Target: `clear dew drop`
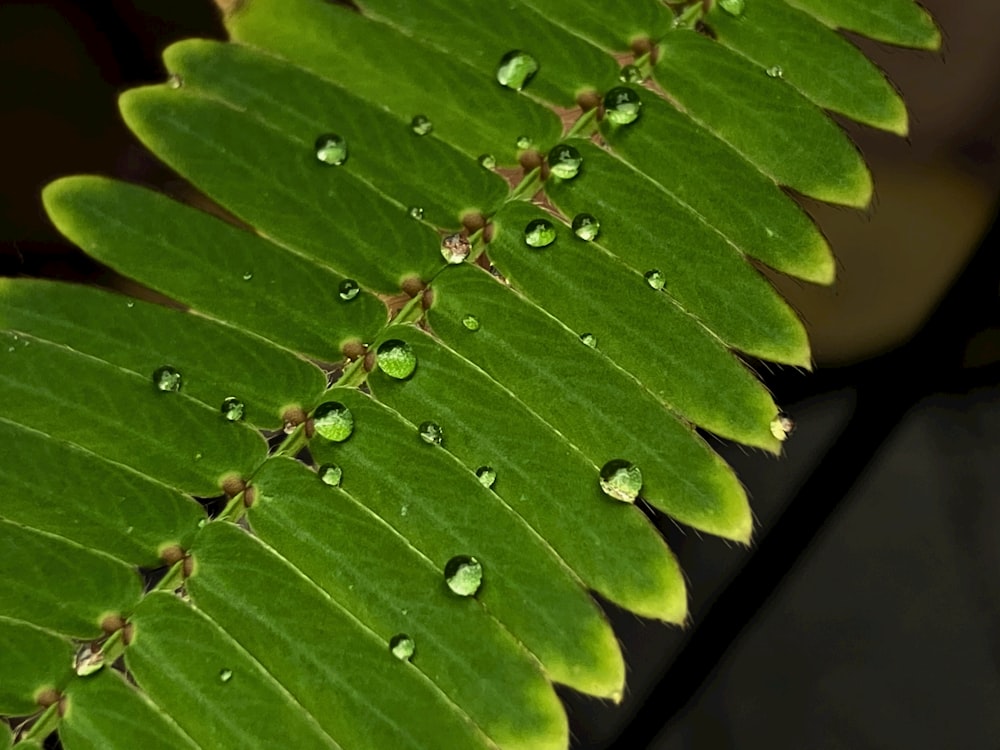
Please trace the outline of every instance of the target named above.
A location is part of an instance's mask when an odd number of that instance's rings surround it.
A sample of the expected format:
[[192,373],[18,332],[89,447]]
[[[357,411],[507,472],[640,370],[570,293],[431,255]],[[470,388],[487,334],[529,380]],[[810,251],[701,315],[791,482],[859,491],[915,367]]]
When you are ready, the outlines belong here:
[[244,281],[248,281],[252,280],[254,275],[253,272],[248,270],[248,271],[244,272],[242,276],[242,277]]
[[244,402],[235,397],[226,397],[223,401],[220,407],[220,411],[224,418],[232,423],[244,419],[246,410]]
[[766,73],[769,77],[774,78],[783,78],[783,70],[781,66],[775,65],[767,68]]
[[447,263],[455,265],[460,264],[468,257],[471,252],[471,245],[467,237],[458,232],[444,237],[441,244],[441,254]]
[[167,85],[169,89],[175,90],[179,89],[183,87],[184,83],[183,77],[176,73],[172,73],[167,80]]
[[155,389],[162,392],[178,392],[181,388],[183,379],[181,373],[175,367],[168,365],[163,365],[155,370],[152,376],[152,379]]
[[556,239],[556,231],[554,225],[546,219],[536,219],[529,222],[525,228],[524,233],[524,241],[530,247],[538,249],[546,247],[552,244]]
[[665,287],[666,280],[664,274],[657,269],[651,269],[644,274],[644,277],[648,285],[653,289],[659,291]]
[[491,488],[494,486],[497,476],[497,472],[492,467],[484,465],[477,468],[475,472],[477,477],[482,485],[487,488]]
[[389,642],[389,649],[393,656],[402,661],[410,661],[415,653],[415,643],[407,634],[401,633],[393,636]]
[[718,3],[722,10],[730,15],[738,17],[742,15],[745,9],[745,0],[718,0]]
[[80,647],[75,654],[74,663],[74,670],[77,675],[81,677],[85,677],[94,674],[102,669],[105,664],[105,656],[103,651],[99,649],[95,650],[89,643]]
[[469,314],[463,317],[462,322],[463,326],[468,330],[472,332],[477,332],[480,328],[480,322],[476,316]]
[[441,445],[443,441],[443,430],[438,424],[432,421],[425,421],[420,424],[418,430],[419,437],[426,443],[434,445]]
[[478,157],[478,162],[481,167],[487,170],[493,170],[496,166],[496,159],[492,154],[483,154]]
[[784,442],[791,434],[795,430],[795,425],[794,421],[788,413],[780,411],[770,423],[770,430],[773,436],[778,440]]
[[629,87],[616,87],[607,92],[604,98],[605,117],[612,123],[618,125],[625,125],[633,123],[638,119],[642,103],[638,93]]
[[581,213],[576,215],[572,221],[572,229],[576,237],[587,242],[594,240],[598,236],[600,229],[600,223],[593,215],[586,213]]
[[350,410],[342,403],[330,401],[320,404],[313,413],[313,425],[316,432],[323,437],[334,442],[342,442],[348,439],[354,430],[354,418]]
[[601,490],[610,497],[623,502],[633,503],[641,491],[643,481],[641,470],[630,462],[623,459],[613,459],[605,464],[600,471],[599,482]]
[[516,140],[516,145],[518,149],[523,150],[531,148],[533,144],[533,141],[531,137],[526,135],[520,135]]
[[337,134],[330,133],[319,136],[315,142],[315,155],[318,161],[327,165],[338,166],[344,164],[348,157],[348,151],[346,141]]
[[642,82],[643,78],[642,72],[638,66],[631,64],[624,66],[620,71],[619,76],[619,80],[628,84],[637,84]]
[[410,217],[416,220],[422,220],[424,217],[424,208],[417,206],[413,206],[408,209],[408,213]]
[[583,162],[583,158],[577,149],[567,144],[559,144],[551,149],[547,158],[551,175],[561,179],[572,179],[578,175]]
[[591,348],[597,349],[597,338],[594,334],[587,332],[580,334],[580,339],[582,343]]
[[503,86],[520,92],[532,79],[539,70],[539,62],[530,54],[520,50],[512,50],[503,55],[496,70],[496,80]]
[[393,339],[383,342],[377,349],[377,365],[385,374],[394,379],[401,380],[409,378],[415,370],[417,365],[417,358],[410,345],[402,340]]
[[126,302],[126,307],[129,309],[133,309],[135,305],[135,301],[130,300]]
[[218,675],[218,681],[224,684],[230,682],[233,676],[233,670],[228,668],[224,668],[219,670]]
[[418,114],[412,118],[410,126],[413,133],[419,136],[424,136],[430,134],[433,130],[433,123],[429,118],[422,114]]
[[324,464],[318,468],[317,474],[320,480],[325,484],[332,487],[340,487],[343,476],[343,470],[337,464]]
[[483,567],[476,558],[465,555],[459,555],[451,558],[445,566],[444,573],[446,584],[452,592],[460,596],[468,597],[475,596],[482,584],[483,576]]
[[345,279],[339,283],[338,291],[339,297],[346,302],[354,299],[360,294],[360,286],[354,279]]

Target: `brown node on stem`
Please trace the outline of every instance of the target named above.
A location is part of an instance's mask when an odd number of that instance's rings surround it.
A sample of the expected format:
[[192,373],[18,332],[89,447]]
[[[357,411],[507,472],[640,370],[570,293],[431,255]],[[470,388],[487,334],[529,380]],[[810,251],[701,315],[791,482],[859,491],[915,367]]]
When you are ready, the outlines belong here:
[[244,491],[247,486],[245,480],[237,475],[229,474],[223,481],[221,487],[227,498],[232,498]]
[[433,304],[434,296],[434,292],[432,288],[427,288],[424,292],[421,302],[421,306],[423,310],[427,310],[431,308]]
[[[367,350],[363,342],[357,339],[353,339],[344,343],[341,348],[341,351],[347,359],[354,361],[364,356]],[[302,419],[299,423],[304,422],[306,418],[305,412],[302,412]]]
[[114,613],[116,614],[109,614],[103,618],[100,625],[103,632],[108,635],[112,634],[122,629],[125,625],[125,620],[120,614]]
[[183,560],[182,567],[182,574],[185,579],[189,578],[193,574],[194,570],[194,558],[190,555],[186,555]]
[[590,111],[599,107],[602,101],[601,95],[597,92],[592,90],[588,90],[579,94],[576,99],[577,104],[583,112]]
[[409,297],[412,299],[421,293],[426,287],[426,285],[423,280],[415,276],[411,276],[403,280],[401,286],[402,291]]
[[487,221],[486,217],[480,211],[474,211],[466,213],[462,217],[462,222],[463,226],[470,235],[480,230],[486,225]]
[[646,37],[633,40],[630,46],[635,58],[637,59],[649,54],[653,63],[657,62],[658,50],[655,42]]
[[36,696],[36,703],[43,708],[47,708],[57,703],[61,700],[62,696],[58,691],[53,688],[45,688]]
[[535,149],[529,149],[520,153],[518,159],[521,166],[525,173],[529,172],[541,166],[543,162],[543,157],[541,153]]
[[370,372],[374,369],[376,361],[376,355],[374,351],[369,351],[366,355],[364,359],[363,366],[366,372]]
[[122,630],[122,640],[123,644],[127,646],[130,645],[134,637],[134,624],[130,623],[126,623]]
[[495,232],[495,226],[493,223],[489,223],[485,226],[482,237],[483,242],[487,244],[491,242],[494,236]]
[[286,431],[290,431],[305,421],[307,416],[304,410],[299,406],[293,406],[286,409],[282,414],[282,422]]
[[248,486],[243,495],[243,503],[246,508],[250,508],[254,503],[256,499],[256,488],[253,486]]
[[182,560],[186,555],[186,551],[179,545],[174,544],[163,549],[160,554],[160,557],[166,565],[171,566]]

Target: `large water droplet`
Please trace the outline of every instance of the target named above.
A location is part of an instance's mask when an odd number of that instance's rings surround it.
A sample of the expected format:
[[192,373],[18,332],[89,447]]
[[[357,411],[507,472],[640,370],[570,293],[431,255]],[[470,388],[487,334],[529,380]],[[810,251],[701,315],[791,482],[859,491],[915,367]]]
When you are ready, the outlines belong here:
[[339,283],[338,291],[339,297],[345,301],[350,301],[357,297],[360,292],[360,286],[354,279],[345,279]]
[[536,59],[528,53],[518,50],[513,50],[506,53],[501,59],[496,71],[496,80],[505,87],[520,91],[525,87],[539,70],[539,65]]
[[600,227],[599,221],[593,216],[587,213],[580,213],[575,216],[572,222],[572,230],[577,237],[585,241],[591,241],[595,239],[599,233]]
[[478,162],[481,167],[488,170],[493,170],[496,166],[496,158],[491,154],[486,153],[478,157]]
[[424,217],[424,208],[417,206],[413,206],[408,209],[408,213],[410,217],[416,220],[422,220]]
[[324,164],[338,166],[346,162],[348,155],[348,151],[346,141],[338,135],[330,133],[319,136],[315,143],[315,153],[317,160]]
[[93,674],[103,669],[105,662],[105,655],[103,651],[99,649],[95,650],[89,643],[80,647],[75,655],[74,662],[74,670],[78,676],[85,677]]
[[664,288],[666,281],[664,274],[657,269],[651,269],[644,274],[644,277],[648,285],[655,290],[659,291]]
[[597,338],[594,334],[587,332],[580,334],[580,338],[581,342],[591,348],[597,348]]
[[224,668],[219,670],[218,677],[219,681],[224,684],[229,682],[233,676],[233,670],[228,668]]
[[422,114],[418,114],[411,119],[411,129],[416,135],[421,136],[427,135],[433,131],[433,123],[429,118]]
[[613,459],[605,464],[600,471],[599,483],[601,489],[606,495],[623,502],[634,502],[639,494],[643,482],[641,470],[630,462],[622,459]]
[[526,135],[520,135],[516,140],[516,145],[518,149],[523,150],[527,149],[532,147],[533,141],[531,137]]
[[432,421],[426,421],[419,424],[418,432],[421,439],[428,444],[437,445],[441,445],[443,441],[443,432],[441,427],[436,423]]
[[536,219],[529,222],[525,228],[524,232],[525,242],[528,246],[535,248],[543,248],[552,244],[556,239],[556,231],[554,225],[549,221],[545,219]]
[[475,472],[481,484],[488,488],[492,488],[497,478],[497,472],[492,467],[484,465],[477,468]]
[[220,407],[220,411],[224,418],[231,422],[241,421],[245,415],[245,403],[236,397],[226,397],[223,401]]
[[340,487],[343,475],[342,468],[335,464],[324,464],[318,468],[317,475],[324,484],[335,487]]
[[163,365],[155,370],[152,376],[152,380],[155,387],[158,391],[167,392],[176,392],[180,391],[182,384],[182,375],[177,369],[169,365]]
[[441,245],[441,254],[448,264],[460,264],[468,257],[471,252],[471,245],[467,237],[460,233],[456,233],[443,238]]
[[388,376],[401,381],[411,376],[417,367],[417,358],[409,344],[401,340],[393,339],[381,343],[377,350],[377,365]]
[[353,432],[354,424],[353,413],[342,403],[330,401],[320,404],[313,413],[313,425],[316,432],[323,437],[334,442],[342,442],[348,439]]
[[463,317],[462,322],[463,326],[468,330],[474,332],[480,330],[480,322],[476,316],[470,314]]
[[745,0],[718,0],[718,3],[722,10],[733,16],[741,16],[745,9]]
[[770,431],[775,438],[783,442],[788,439],[795,428],[795,423],[789,414],[785,412],[779,412],[770,424]]
[[391,653],[397,658],[403,661],[409,661],[413,657],[415,650],[415,643],[407,634],[401,633],[392,637],[389,642],[389,648]]
[[619,78],[622,82],[630,84],[638,84],[643,80],[643,76],[639,67],[630,63],[622,68],[619,74]]
[[551,174],[560,179],[572,179],[579,173],[583,160],[579,150],[567,144],[559,144],[551,149],[548,155],[548,161]]
[[783,78],[783,70],[781,66],[775,65],[767,68],[766,73],[769,77],[774,78]]
[[604,98],[605,117],[613,124],[622,125],[633,123],[639,116],[642,103],[637,92],[627,87],[616,87],[607,92]]
[[444,569],[445,580],[450,590],[457,595],[466,597],[473,596],[478,592],[482,584],[483,574],[482,566],[476,558],[465,555],[461,555],[450,558]]

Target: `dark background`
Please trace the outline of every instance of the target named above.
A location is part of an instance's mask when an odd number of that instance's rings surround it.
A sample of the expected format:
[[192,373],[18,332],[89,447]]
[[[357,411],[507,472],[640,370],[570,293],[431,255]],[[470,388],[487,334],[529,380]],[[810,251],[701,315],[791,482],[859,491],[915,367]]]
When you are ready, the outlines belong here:
[[[1000,455],[1000,265],[993,223],[1000,182],[998,84],[1000,80],[1000,6],[990,0],[962,2],[925,2],[946,33],[942,54],[902,51],[858,40],[900,88],[912,112],[911,136],[905,139],[850,126],[849,130],[872,165],[878,191],[875,206],[866,213],[806,203],[837,251],[840,265],[838,284],[825,290],[775,276],[775,282],[804,316],[814,344],[818,370],[810,375],[754,363],[778,398],[795,416],[798,428],[779,460],[718,443],[750,491],[759,526],[753,548],[740,548],[657,519],[690,579],[692,618],[686,629],[670,628],[609,608],[629,659],[629,692],[619,708],[566,693],[577,748],[999,748],[1000,739],[1000,504],[996,478]],[[116,97],[123,89],[165,78],[158,54],[171,42],[191,36],[225,37],[210,0],[110,0],[89,2],[0,0],[0,120],[3,136],[0,274],[68,278],[137,291],[134,285],[83,256],[57,235],[40,208],[39,192],[47,182],[62,175],[87,172],[113,175],[185,196],[187,186],[142,149],[117,117]]]

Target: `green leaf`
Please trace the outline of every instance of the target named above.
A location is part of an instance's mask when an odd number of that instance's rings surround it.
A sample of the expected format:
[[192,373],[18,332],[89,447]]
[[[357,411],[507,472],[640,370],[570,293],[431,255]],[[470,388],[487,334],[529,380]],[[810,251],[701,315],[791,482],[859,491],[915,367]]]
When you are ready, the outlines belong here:
[[72,672],[74,649],[69,640],[25,622],[7,618],[4,609],[4,617],[0,617],[0,651],[4,658],[3,679],[0,683],[0,713],[8,715],[28,715],[38,710],[37,698],[44,689],[56,689],[66,681]]
[[881,41],[904,46],[934,50],[940,47],[941,35],[930,15],[922,8],[911,0],[884,0],[874,3],[863,0],[785,0],[791,5],[810,13],[831,27],[847,29]]
[[622,3],[615,0],[592,0],[586,3],[573,2],[569,0],[520,0],[521,4],[529,6],[564,28],[570,30],[608,50],[617,51],[628,50],[635,41],[656,40],[672,27],[673,15],[667,7],[659,3],[634,2]]

